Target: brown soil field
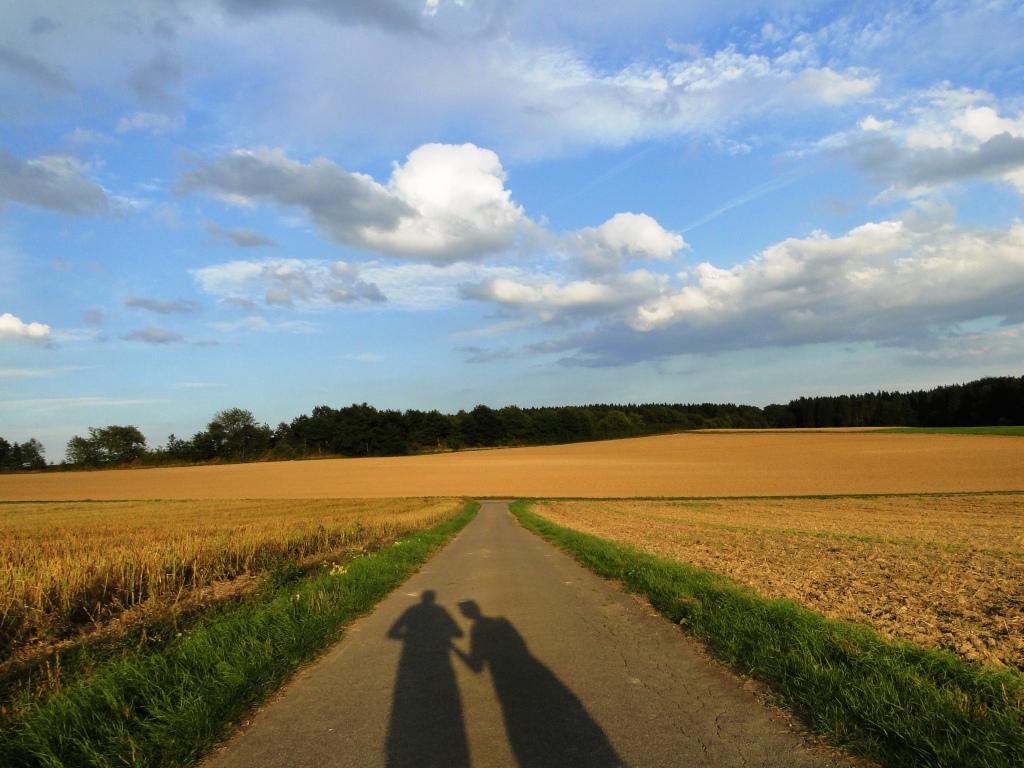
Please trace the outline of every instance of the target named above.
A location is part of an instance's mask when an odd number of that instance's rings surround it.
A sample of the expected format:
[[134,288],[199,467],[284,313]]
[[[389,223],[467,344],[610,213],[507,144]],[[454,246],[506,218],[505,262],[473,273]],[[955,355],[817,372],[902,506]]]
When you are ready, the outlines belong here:
[[533,510],[551,521],[728,576],[767,597],[789,598],[828,616],[869,624],[885,636],[951,650],[962,657],[1024,670],[1024,494],[801,499],[732,499],[676,501],[552,501],[534,504]]
[[85,631],[96,631],[116,620],[164,618],[164,613],[202,602],[214,602],[256,587],[262,575],[285,562],[307,568],[344,561],[362,550],[377,547],[413,530],[440,522],[463,507],[460,499],[318,500],[87,502],[0,503],[0,660],[23,646],[63,640]]
[[554,446],[483,450],[404,457],[277,462],[213,466],[33,474],[0,476],[0,499],[19,500],[237,498],[373,498],[414,496],[625,497],[739,496],[1024,490],[1024,439],[1018,437],[860,432],[751,432],[691,433]]

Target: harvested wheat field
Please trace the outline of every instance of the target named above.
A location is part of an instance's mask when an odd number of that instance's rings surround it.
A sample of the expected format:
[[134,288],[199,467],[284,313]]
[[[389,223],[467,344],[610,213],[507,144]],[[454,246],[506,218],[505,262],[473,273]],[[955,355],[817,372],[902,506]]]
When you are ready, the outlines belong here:
[[419,496],[595,497],[793,495],[802,494],[1024,490],[1024,440],[1018,437],[860,432],[750,432],[692,433],[554,446],[470,451],[403,457],[282,462],[213,466],[0,476],[0,499],[19,500],[218,498],[369,498]]
[[1024,494],[970,495],[858,498],[713,500],[701,501],[556,501],[534,504],[533,511],[558,524],[634,546],[645,551],[727,575],[764,596],[792,599],[828,616],[870,624],[886,636],[951,650],[965,658],[1024,669]]
[[402,499],[398,500],[318,500],[93,502],[71,503],[0,503],[0,658],[25,645],[67,638],[83,630],[95,630],[132,612],[148,622],[161,613],[241,594],[257,586],[261,576],[275,567],[307,567],[344,560],[361,551],[380,546],[404,534],[453,516],[464,503],[453,499]]

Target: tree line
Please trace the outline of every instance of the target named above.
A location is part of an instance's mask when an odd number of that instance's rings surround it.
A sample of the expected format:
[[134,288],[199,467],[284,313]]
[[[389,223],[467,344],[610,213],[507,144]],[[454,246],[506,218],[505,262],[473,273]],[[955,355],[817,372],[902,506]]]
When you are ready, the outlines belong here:
[[0,471],[34,470],[46,468],[45,454],[42,444],[34,438],[22,443],[8,441],[0,436]]
[[[656,434],[695,429],[890,426],[991,426],[1024,424],[1024,377],[1000,377],[912,392],[879,392],[854,395],[807,397],[764,407],[715,403],[689,404],[596,404],[576,406],[494,409],[484,405],[452,414],[431,411],[378,409],[365,403],[339,408],[323,406],[274,427],[258,422],[251,412],[237,407],[218,412],[204,428],[186,439],[171,435],[163,446],[150,448],[140,430],[128,424],[89,428],[86,436],[74,436],[67,444],[65,466],[98,467],[285,459],[324,456],[387,456],[478,447],[537,445]],[[33,440],[20,446],[0,440],[0,468],[27,469],[44,467],[41,445]],[[17,458],[5,459],[17,449]]]

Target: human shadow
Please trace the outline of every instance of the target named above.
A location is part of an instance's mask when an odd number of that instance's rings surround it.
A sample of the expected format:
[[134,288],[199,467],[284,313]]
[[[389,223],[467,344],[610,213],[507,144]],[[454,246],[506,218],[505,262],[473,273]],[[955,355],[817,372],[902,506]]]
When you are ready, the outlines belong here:
[[624,765],[600,727],[591,717],[576,695],[563,684],[552,671],[531,654],[522,636],[506,618],[484,616],[474,600],[459,603],[461,613],[473,622],[470,634],[470,651],[468,655],[455,647],[455,653],[476,673],[489,667],[496,694],[499,700],[510,746],[520,768],[565,768],[573,766],[592,768],[609,768]]
[[462,637],[463,633],[449,613],[436,603],[436,594],[428,589],[422,593],[420,603],[406,610],[389,630],[388,637],[403,642],[395,685],[386,745],[387,768],[457,768],[470,765],[460,696],[450,655],[452,638]]

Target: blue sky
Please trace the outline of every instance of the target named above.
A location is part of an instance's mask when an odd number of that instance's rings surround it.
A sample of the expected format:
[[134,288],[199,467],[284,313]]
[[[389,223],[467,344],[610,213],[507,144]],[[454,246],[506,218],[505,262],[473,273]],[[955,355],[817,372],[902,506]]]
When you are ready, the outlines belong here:
[[993,374],[1020,374],[1024,353],[1024,53],[1024,11],[1019,3],[595,2],[587,5],[426,0],[151,0],[95,4],[3,1],[0,49],[0,435],[41,439],[54,460],[70,435],[111,422],[137,424],[153,444],[197,430],[219,409],[239,405],[273,424],[325,403],[442,409],[616,401],[783,401],[797,395],[927,386]]

